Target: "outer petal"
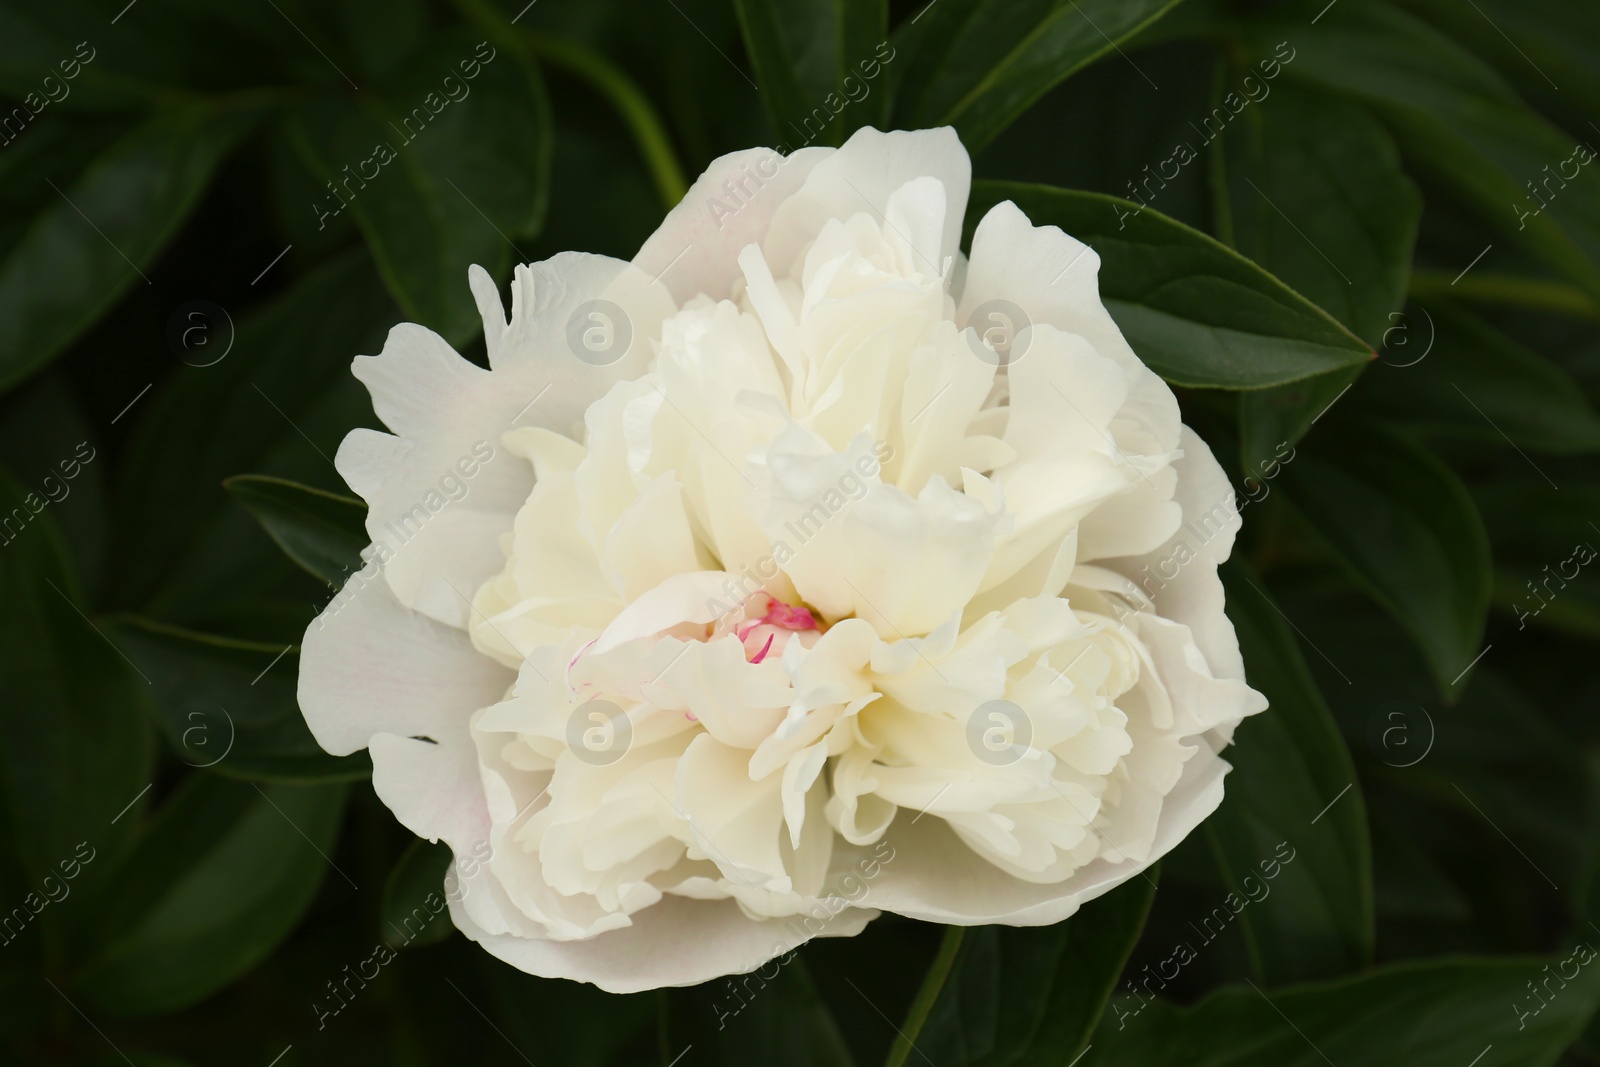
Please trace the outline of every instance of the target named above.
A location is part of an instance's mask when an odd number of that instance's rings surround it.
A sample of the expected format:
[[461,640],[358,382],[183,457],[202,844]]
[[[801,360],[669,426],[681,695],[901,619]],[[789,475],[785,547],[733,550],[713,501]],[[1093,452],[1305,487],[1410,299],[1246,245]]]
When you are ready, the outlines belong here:
[[[488,551],[462,551],[456,538],[428,530],[448,510],[452,523],[507,530],[533,484],[529,467],[506,454],[500,437],[515,426],[540,425],[571,435],[587,407],[615,382],[641,374],[659,335],[661,322],[676,309],[667,291],[630,264],[600,256],[564,253],[544,263],[517,268],[513,284],[513,315],[507,323],[497,291],[482,269],[474,268],[469,279],[485,319],[485,334],[493,370],[488,372],[459,357],[437,334],[410,323],[393,328],[380,355],[356,358],[353,369],[372,394],[374,409],[396,437],[358,429],[346,438],[335,460],[342,476],[369,504],[367,529],[383,559],[404,558],[392,575],[401,602],[457,627],[467,625],[471,592],[499,568]],[[604,315],[616,338],[629,337],[626,352],[613,362],[568,341],[595,321],[591,315]]]
[[1047,323],[1086,338],[1097,353],[1122,363],[1130,381],[1130,394],[1123,414],[1129,423],[1116,429],[1118,445],[1131,452],[1171,451],[1177,440],[1180,414],[1175,397],[1159,377],[1137,358],[1101,301],[1098,286],[1099,257],[1091,248],[1053,226],[1035,227],[1014,203],[1007,201],[993,207],[980,222],[974,234],[971,254],[956,320],[964,328],[978,305],[1000,298],[1020,306],[1032,324]]
[[[618,382],[638,378],[649,364],[662,322],[677,309],[665,287],[638,267],[609,257],[565,251],[543,262],[516,267],[512,284],[512,314],[507,322],[498,295],[484,272],[475,269],[470,278],[483,320],[492,370],[510,376],[499,383],[502,389],[522,389],[524,404],[548,385],[551,391],[520,422],[546,426],[565,434],[581,423],[586,408]],[[591,325],[615,328],[599,336],[617,342],[617,349],[595,351],[582,344],[583,329]],[[614,304],[625,315],[625,323],[593,318],[585,305],[601,300]],[[622,347],[624,324],[629,328],[626,347]]]
[[464,725],[439,732],[443,737],[431,741],[385,733],[372,736],[369,746],[374,765],[373,782],[375,792],[400,822],[418,836],[434,841],[445,840],[460,857],[471,853],[476,842],[488,840],[490,820],[480,776],[477,751]]
[[1216,567],[1229,557],[1235,535],[1242,524],[1231,484],[1203,440],[1184,426],[1180,443],[1185,456],[1173,464],[1179,476],[1175,500],[1183,509],[1184,522],[1164,546],[1143,556],[1106,562],[1142,587],[1152,597],[1158,614],[1188,626],[1214,677],[1239,680],[1246,677],[1234,629],[1224,612],[1224,592]]
[[1092,348],[1083,338],[1044,324],[1029,330],[1027,352],[1007,371],[1012,393],[1005,439],[1016,459],[995,472],[994,481],[1004,492],[1015,522],[1011,535],[1004,540],[984,580],[989,589],[1010,578],[1042,553],[1053,557],[1058,546],[1078,525],[1117,494],[1130,492],[1141,477],[1115,445],[1112,428],[1126,404],[1130,384],[1120,364]]
[[1049,885],[1022,881],[983,861],[975,861],[971,852],[941,820],[932,817],[917,819],[902,813],[885,837],[896,851],[862,903],[922,920],[958,925],[1005,924],[1023,926],[1049,925],[1071,916],[1081,904],[1108,891],[1142,871],[1174,847],[1220,804],[1227,765],[1204,743],[1185,766],[1182,779],[1166,799],[1148,860],[1113,863],[1100,857],[1063,882]]
[[801,186],[816,163],[836,152],[833,148],[803,148],[786,156],[773,149],[757,148],[728,154],[714,160],[634,257],[634,264],[652,277],[658,277],[680,304],[701,293],[720,300],[730,296],[734,282],[740,275],[738,255],[743,246],[761,241],[778,207]]
[[318,744],[333,755],[346,755],[368,745],[374,734],[385,733],[406,737],[445,734],[462,727],[475,710],[499,700],[513,679],[513,674],[475,650],[466,634],[402,608],[376,567],[371,574],[359,573],[307,631],[302,647],[298,692],[299,705]]
[[[540,976],[589,982],[611,993],[630,993],[666,986],[691,986],[726,975],[746,973],[795,948],[804,939],[798,923],[749,919],[733,900],[697,900],[671,895],[633,916],[633,925],[586,941],[556,942],[485,934],[453,899],[451,917],[464,934],[500,959],[524,971]],[[854,936],[877,913],[848,907],[826,926],[821,936]]]
[[882,223],[892,194],[911,180],[930,176],[943,183],[948,208],[937,247],[921,247],[917,250],[932,275],[942,273],[945,261],[958,255],[961,227],[970,188],[972,164],[953,128],[883,132],[866,126],[856,131],[838,151],[825,157],[813,167],[801,189],[776,209],[762,247],[775,275],[785,275],[827,221],[866,212]]
[[504,827],[496,826],[489,810],[478,753],[464,725],[454,725],[434,742],[382,733],[370,739],[374,791],[401,823],[420,837],[447,842],[455,858],[450,873],[449,904],[475,917],[475,921],[501,932],[514,930],[521,936],[541,934],[544,930],[517,909],[491,873],[490,862],[503,854]]

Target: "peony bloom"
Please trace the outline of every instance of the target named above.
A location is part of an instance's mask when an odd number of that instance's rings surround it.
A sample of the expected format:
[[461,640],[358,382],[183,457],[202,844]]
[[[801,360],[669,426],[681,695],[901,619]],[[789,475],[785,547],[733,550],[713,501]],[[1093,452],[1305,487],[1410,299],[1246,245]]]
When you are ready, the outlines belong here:
[[1203,442],[1181,424],[1174,395],[1132,352],[1099,300],[1095,252],[1003,202],[981,220],[968,258],[958,248],[971,172],[952,130],[883,133],[864,129],[841,148],[741,152],[716,160],[630,264],[574,252],[516,270],[509,324],[495,284],[476,267],[469,281],[483,315],[490,370],[473,365],[422,326],[396,326],[380,355],[354,361],[390,434],[356,429],[338,451],[337,468],[369,505],[367,562],[305,635],[298,696],[313,734],[333,754],[370,749],[375,791],[409,829],[454,849],[447,896],[457,928],[521,970],[627,992],[753,970],[812,936],[854,935],[883,910],[944,924],[1053,924],[1162,857],[1220,803],[1227,766],[1219,756],[1241,718],[1266,706],[1247,684],[1217,573],[1239,525],[1230,484]]

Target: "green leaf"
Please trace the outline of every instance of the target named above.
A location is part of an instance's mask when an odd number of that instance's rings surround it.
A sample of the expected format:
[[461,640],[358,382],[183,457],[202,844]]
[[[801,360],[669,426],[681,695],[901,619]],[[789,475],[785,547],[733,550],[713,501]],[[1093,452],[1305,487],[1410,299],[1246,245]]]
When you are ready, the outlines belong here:
[[1362,410],[1392,417],[1429,430],[1547,453],[1588,453],[1600,448],[1600,418],[1576,381],[1556,364],[1523,346],[1454,304],[1438,302],[1407,316],[1420,330],[1432,327],[1431,350],[1424,359],[1373,368],[1355,400]]
[[1461,922],[1470,918],[1470,906],[1458,888],[1429,856],[1422,844],[1392,821],[1379,818],[1371,823],[1375,873],[1374,902],[1376,914],[1385,919],[1409,923],[1420,919],[1447,922]]
[[529,261],[514,242],[534,236],[543,220],[547,192],[551,120],[542,82],[533,64],[507,49],[498,49],[461,31],[437,35],[383,81],[370,84],[359,93],[305,104],[292,120],[291,135],[307,168],[324,184],[319,199],[304,206],[322,228],[348,210],[366,239],[385,283],[408,317],[439,332],[454,345],[463,343],[481,330],[481,321],[467,284],[468,267],[478,263],[498,277],[512,260]]
[[1402,306],[1421,209],[1421,197],[1402,169],[1396,145],[1381,125],[1358,106],[1286,81],[1272,88],[1260,107],[1247,109],[1221,138],[1233,246],[1329,313],[1374,347],[1392,324],[1391,314]]
[[1258,978],[1273,984],[1328,977],[1369,964],[1374,944],[1372,864],[1365,803],[1351,755],[1307,667],[1290,624],[1259,581],[1237,562],[1225,568],[1228,614],[1236,631],[1250,684],[1268,698],[1269,709],[1242,722],[1225,757],[1233,766],[1222,807],[1205,823],[1223,879],[1242,903],[1238,915]]
[[4,416],[0,418],[0,462],[19,482],[51,500],[49,511],[86,588],[96,589],[111,532],[107,523],[107,484],[111,474],[109,463],[93,461],[104,456],[104,436],[60,367],[37,376],[12,395]]
[[[895,64],[896,94],[893,127],[910,129],[953,124],[969,151],[978,151],[1052,87],[1086,65],[1105,57],[1176,5],[1174,0],[940,0],[929,4],[895,32],[894,50],[907,54]],[[1138,64],[1120,51],[1118,61]]]
[[332,585],[342,584],[343,579],[360,568],[360,551],[370,542],[364,528],[366,505],[360,500],[301,485],[286,479],[254,475],[237,475],[223,482],[228,492],[246,507],[284,552],[310,574]]
[[362,80],[385,77],[416,52],[431,31],[427,0],[340,0],[334,8],[343,40],[354,61],[355,73]]
[[191,776],[162,808],[120,870],[114,904],[101,919],[101,950],[76,974],[75,987],[93,1008],[118,1015],[147,1015],[173,1011],[197,1001],[232,982],[269,955],[299,921],[332,866],[330,859],[344,803],[345,786],[259,786],[200,773]]
[[1175,385],[1253,390],[1364,364],[1373,352],[1346,328],[1261,268],[1206,235],[1137,204],[1103,195],[1021,183],[975,181],[967,219],[970,229],[990,206],[1010,198],[1036,226],[1054,225],[1093,248],[1100,257],[1099,287],[1102,299],[1136,353],[1149,366]]
[[0,229],[0,247],[12,248],[21,240],[38,214],[63,202],[51,182],[62,187],[61,174],[80,174],[135,128],[126,116],[64,112],[15,132],[0,125],[0,134],[14,138],[0,146]]
[[1592,295],[1600,295],[1600,198],[1593,195],[1595,176],[1573,156],[1577,141],[1532,111],[1490,66],[1421,20],[1385,4],[1339,4],[1321,19],[1314,34],[1304,34],[1302,21],[1269,20],[1248,26],[1248,38],[1257,46],[1288,36],[1298,52],[1285,69],[1291,76],[1360,99],[1388,126],[1414,174],[1471,208],[1497,234],[1495,243],[1512,243],[1561,272]]
[[255,471],[334,491],[345,487],[331,460],[343,436],[354,426],[375,424],[367,394],[349,371],[354,355],[378,351],[397,311],[359,251],[315,269],[280,299],[240,322],[226,357],[206,366],[185,366],[129,416],[138,418],[123,463],[114,511],[119,535],[112,541],[111,594],[117,606],[192,629],[296,641],[326,595],[325,585],[302,574],[222,486],[223,480],[242,471]]
[[[1213,150],[1221,153],[1226,180],[1226,216],[1233,246],[1329,313],[1374,348],[1394,324],[1403,301],[1421,209],[1421,198],[1401,167],[1397,149],[1385,129],[1358,106],[1287,83],[1258,81],[1269,93],[1231,125]],[[1361,372],[1355,368],[1241,396],[1242,463],[1247,468],[1271,455],[1279,443],[1295,444]]]
[[452,853],[448,845],[418,839],[409,846],[391,872],[384,888],[381,909],[384,939],[393,948],[427,946],[445,940],[455,929],[445,911],[444,879],[451,863]]
[[[459,5],[469,10],[482,24],[487,23],[492,38],[526,50],[539,61],[583,80],[599,95],[604,97],[629,128],[635,147],[649,171],[663,210],[669,210],[685,197],[689,187],[666,126],[645,91],[625,71],[598,52],[567,39],[527,31],[519,35],[503,17],[494,15],[484,0],[456,0]],[[561,126],[571,124],[576,117],[566,112],[557,122],[554,140],[562,140]],[[551,196],[558,196],[557,177],[552,169]],[[549,232],[541,232],[550,246],[561,248],[561,243],[549,244]],[[621,147],[613,141],[610,146],[614,152]],[[592,182],[593,172],[585,174]]]
[[1600,8],[1558,0],[1473,0],[1477,7],[1470,16],[1450,0],[1402,0],[1402,5],[1429,20],[1435,27],[1460,41],[1478,55],[1490,60],[1521,94],[1569,128],[1582,130],[1600,108]]
[[[61,865],[92,855],[113,855],[131,830],[136,808],[152,780],[152,745],[145,712],[150,687],[135,662],[89,614],[64,547],[42,497],[24,490],[0,469],[0,674],[7,693],[0,709],[0,808],[8,817],[6,848],[15,850],[27,892],[41,894],[45,877],[61,878]],[[47,954],[57,954],[57,921],[65,922],[61,905],[34,908],[46,935]]]
[[1366,367],[1354,367],[1311,377],[1284,385],[1242,393],[1239,399],[1240,464],[1246,477],[1263,481],[1268,479],[1273,460],[1294,447],[1323,415],[1333,407],[1366,371]]
[[[606,98],[595,94],[555,109],[549,198],[561,208],[550,213],[536,242],[523,248],[536,258],[574,249],[629,260],[659,226],[666,204],[676,205],[683,196],[682,173],[653,115],[635,107],[632,83],[624,79],[612,84]],[[756,130],[740,148],[770,139],[759,101],[752,99],[746,106],[755,112],[749,122]],[[569,48],[562,59],[545,55],[542,69],[555,71],[589,59],[585,54]],[[635,145],[624,141],[615,132],[616,116],[626,102],[635,132]],[[737,91],[756,97],[734,68],[722,66],[740,87]],[[664,12],[693,34],[695,30],[668,6]],[[698,75],[692,79],[696,93],[705,92],[706,84]],[[715,104],[696,114],[717,114]],[[602,78],[601,66],[587,76]],[[518,34],[513,39],[533,37],[529,34]]]
[[[1151,108],[1151,90],[1141,69],[1162,84],[1161,98],[1197,101],[1205,100],[1218,82],[1218,64],[1211,49],[1184,41],[1138,52],[1138,67],[1114,57],[1085,69],[1044,95],[984,149],[973,154],[974,174],[1137,198],[1171,218],[1209,233],[1213,226],[1211,175],[1194,150],[1197,144],[1191,109]],[[1189,0],[1140,37],[1140,43],[1202,11],[1204,4]]]
[[881,125],[888,86],[876,84],[887,49],[887,0],[737,0],[736,6],[745,42],[761,84],[763,101],[779,140],[799,144],[839,145],[855,129],[865,125]]
[[266,132],[260,149],[266,157],[264,166],[270,179],[270,214],[274,227],[293,249],[279,267],[321,263],[336,257],[361,239],[351,214],[346,212],[320,223],[307,205],[319,202],[328,193],[325,184],[305,166],[288,123],[281,123]]
[[1153,881],[1140,876],[1086,905],[1067,921],[1043,928],[979,927],[967,930],[953,974],[943,987],[915,1047],[921,1054],[942,1067],[1046,1067],[1070,1062],[1087,1044],[1140,936],[1156,891]]
[[[202,0],[140,0],[140,14],[118,19],[112,32],[93,32],[118,14],[91,0],[58,0],[49,5],[9,5],[0,11],[0,95],[10,101],[35,96],[29,104],[40,107],[38,124],[59,122],[64,111],[133,111],[149,109],[150,104],[188,102],[200,94],[244,93],[284,80],[279,54],[304,49],[304,39],[269,5],[219,5]],[[211,47],[194,48],[191,40],[204,38]],[[174,24],[184,25],[184,34],[172,33]]]
[[15,383],[54,356],[87,329],[134,284],[149,285],[157,254],[195,206],[220,162],[253,121],[249,112],[192,107],[163,113],[111,144],[74,177],[47,180],[25,228],[7,227],[7,238],[0,246],[0,389]]
[[[1535,1000],[1526,983],[1543,981],[1566,958],[1569,969],[1578,965],[1571,955],[1553,957],[1464,958],[1392,965],[1367,974],[1269,993],[1249,986],[1230,986],[1185,1009],[1157,1000],[1119,1028],[1108,1021],[1095,1034],[1095,1067],[1324,1067],[1328,1064],[1404,1064],[1408,1067],[1543,1067],[1554,1064],[1600,1003],[1600,966],[1581,967],[1568,986],[1551,985],[1553,999]],[[1531,1014],[1519,1028],[1518,1008]]]
[[796,959],[783,968],[770,994],[753,1002],[730,1027],[727,1037],[718,1042],[730,1065],[760,1061],[782,1067],[852,1067],[854,1061],[840,1031],[802,961]]
[[1356,582],[1409,632],[1425,655],[1443,693],[1455,693],[1479,653],[1490,593],[1489,543],[1471,499],[1456,476],[1427,450],[1373,424],[1352,425],[1330,421],[1283,472],[1285,493],[1330,546]]
[[133,656],[152,681],[157,720],[176,758],[192,767],[208,769],[222,775],[260,781],[310,783],[361,780],[371,773],[370,759],[364,751],[342,757],[330,756],[321,749],[307,728],[297,700],[298,649],[288,645],[277,647],[182,630],[142,618],[119,616],[112,631],[119,644]]
[[[1427,756],[1396,778],[1396,785],[1455,808],[1481,831],[1487,848],[1498,850],[1526,879],[1543,889],[1555,884],[1568,886],[1578,879],[1583,856],[1573,843],[1590,841],[1596,791],[1580,746],[1551,721],[1547,702],[1496,671],[1492,653],[1458,704],[1440,715],[1435,741]],[[1498,665],[1517,672],[1519,665],[1504,660]],[[1504,729],[1507,722],[1516,723],[1515,731]]]
[[1600,488],[1569,485],[1557,493],[1536,478],[1515,478],[1475,485],[1472,493],[1495,545],[1494,605],[1518,623],[1518,632],[1534,625],[1594,640],[1600,640],[1600,564],[1593,555],[1600,550]]
[[[1592,835],[1594,784],[1589,781],[1584,751],[1570,727],[1587,721],[1582,666],[1563,679],[1559,666],[1573,651],[1541,635],[1523,639],[1519,655],[1514,627],[1497,627],[1493,649],[1482,658],[1454,705],[1443,705],[1421,656],[1396,622],[1374,613],[1357,591],[1307,568],[1285,573],[1285,606],[1304,633],[1304,644],[1328,656],[1306,653],[1361,768],[1380,881],[1375,897],[1420,896],[1436,881],[1408,863],[1402,885],[1391,861],[1387,872],[1376,854],[1379,831],[1402,831],[1424,866],[1433,860],[1456,888],[1428,905],[1439,912],[1466,895],[1472,906],[1457,927],[1380,924],[1379,951],[1392,956],[1458,951],[1467,946],[1512,950],[1526,938],[1527,913],[1508,904],[1508,892],[1519,895],[1547,917],[1578,906],[1577,871]],[[1543,525],[1529,522],[1526,506],[1517,517],[1523,526]],[[1353,684],[1347,684],[1327,660],[1337,663]]]

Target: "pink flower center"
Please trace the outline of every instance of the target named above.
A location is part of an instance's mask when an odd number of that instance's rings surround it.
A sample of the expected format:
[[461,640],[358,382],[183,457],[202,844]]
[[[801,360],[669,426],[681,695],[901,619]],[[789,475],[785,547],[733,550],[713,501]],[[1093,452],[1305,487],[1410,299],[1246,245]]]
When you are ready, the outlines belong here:
[[753,595],[744,603],[744,618],[733,625],[731,632],[743,642],[747,661],[760,664],[770,653],[781,654],[788,641],[796,635],[803,635],[802,644],[809,648],[820,635],[823,628],[808,607],[787,604],[763,592]]

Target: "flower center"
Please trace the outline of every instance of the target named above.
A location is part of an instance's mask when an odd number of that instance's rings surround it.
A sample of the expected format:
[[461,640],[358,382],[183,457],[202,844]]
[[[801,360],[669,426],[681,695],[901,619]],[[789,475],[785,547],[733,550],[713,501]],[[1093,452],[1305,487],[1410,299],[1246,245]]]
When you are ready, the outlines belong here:
[[798,637],[806,648],[810,648],[825,629],[808,606],[788,604],[765,592],[759,592],[746,599],[739,618],[731,623],[719,623],[712,632],[712,638],[731,632],[743,643],[747,662],[760,663],[770,654],[781,654],[789,640]]

